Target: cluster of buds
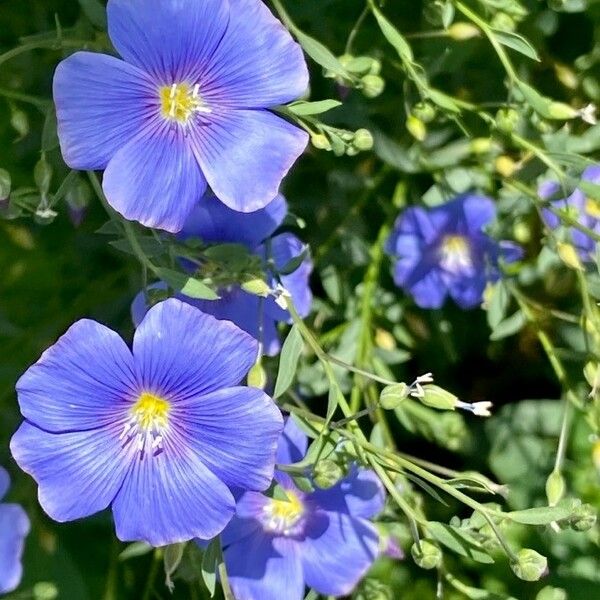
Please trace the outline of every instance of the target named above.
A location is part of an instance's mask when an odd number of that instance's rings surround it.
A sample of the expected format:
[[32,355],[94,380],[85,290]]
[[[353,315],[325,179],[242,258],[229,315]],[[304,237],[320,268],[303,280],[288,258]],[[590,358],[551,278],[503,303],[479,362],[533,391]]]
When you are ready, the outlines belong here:
[[385,90],[385,82],[381,75],[381,62],[374,58],[367,56],[363,56],[355,57],[349,54],[345,54],[337,58],[348,74],[348,77],[342,77],[338,74],[330,71],[325,71],[325,76],[330,78],[335,79],[340,88],[340,94],[342,97],[346,96],[350,88],[357,88],[368,98],[376,98]]
[[373,146],[374,142],[371,132],[363,128],[359,129],[355,132],[340,129],[321,124],[319,133],[316,133],[311,136],[311,141],[313,146],[318,149],[327,151],[331,151],[337,156],[355,156],[361,152],[371,150]]

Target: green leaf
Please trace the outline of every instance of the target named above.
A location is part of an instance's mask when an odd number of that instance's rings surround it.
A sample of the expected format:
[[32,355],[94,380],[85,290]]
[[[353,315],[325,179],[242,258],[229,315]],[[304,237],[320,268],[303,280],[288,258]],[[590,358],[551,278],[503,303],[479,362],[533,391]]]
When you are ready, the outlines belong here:
[[279,275],[289,275],[296,271],[302,264],[308,256],[310,247],[306,246],[301,253],[301,254],[289,260],[282,268],[278,269]]
[[274,393],[274,397],[278,398],[284,394],[291,385],[294,379],[297,370],[298,362],[304,346],[304,342],[298,325],[293,325],[283,345],[280,357],[279,369]]
[[505,317],[510,301],[510,295],[506,286],[500,281],[492,287],[491,297],[488,303],[488,307],[487,318],[489,326],[493,330],[497,328]]
[[317,63],[327,70],[340,77],[347,79],[352,79],[353,77],[333,54],[333,53],[322,44],[310,36],[299,30],[295,30],[294,32],[300,44],[306,53]]
[[384,36],[387,40],[396,50],[401,59],[406,62],[411,63],[415,60],[410,46],[405,39],[395,27],[381,12],[374,2],[370,1],[370,6],[373,13]]
[[98,0],[78,0],[85,15],[93,25],[101,29],[106,29],[107,25],[106,10],[102,3]]
[[539,56],[535,48],[531,44],[531,43],[522,36],[513,32],[504,31],[493,29],[492,31],[494,36],[499,43],[512,49],[536,61],[540,62]]
[[128,545],[119,555],[119,561],[125,561],[129,559],[145,555],[151,552],[154,548],[148,544],[144,542],[135,542]]
[[445,109],[451,112],[458,113],[462,112],[460,108],[452,97],[434,88],[427,88],[427,95],[429,99],[440,107]]
[[490,337],[491,340],[496,341],[514,335],[522,329],[528,320],[521,310],[500,322],[494,329]]
[[52,102],[48,108],[43,126],[41,148],[43,152],[50,152],[59,146],[59,143],[57,131],[57,120],[55,106]]
[[569,518],[573,511],[569,503],[562,504],[552,507],[548,506],[508,512],[506,516],[515,522],[528,525],[545,525],[556,521],[560,521]]
[[321,114],[343,105],[341,101],[330,99],[325,100],[312,102],[298,102],[288,106],[289,110],[296,115],[301,116],[308,116]]
[[201,570],[202,578],[210,594],[211,598],[214,597],[216,589],[217,571],[219,562],[221,555],[220,542],[218,538],[212,540],[204,553],[203,557]]
[[327,420],[330,420],[337,408],[341,399],[343,399],[343,394],[338,384],[333,379],[330,383],[328,398],[327,415]]
[[432,521],[427,524],[427,530],[437,541],[461,556],[469,558],[480,563],[490,564],[495,561],[470,534],[464,530],[444,523]]
[[187,543],[187,542],[168,545],[164,550],[163,557],[166,580],[165,582],[170,591],[173,591],[174,585],[172,581],[172,577],[175,573],[181,563]]
[[197,299],[214,300],[220,299],[217,293],[203,282],[180,272],[165,268],[157,269],[157,275],[172,288],[191,298]]

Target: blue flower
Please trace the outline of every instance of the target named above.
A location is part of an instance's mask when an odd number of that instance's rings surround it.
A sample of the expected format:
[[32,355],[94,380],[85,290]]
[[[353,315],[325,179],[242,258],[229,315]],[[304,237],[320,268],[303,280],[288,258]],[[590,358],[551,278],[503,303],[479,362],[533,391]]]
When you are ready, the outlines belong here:
[[[209,193],[192,213],[180,234],[182,238],[196,237],[207,243],[234,243],[246,246],[250,252],[262,258],[264,269],[270,273],[270,284],[275,287],[276,281],[268,266],[268,260],[272,260],[277,269],[281,269],[293,259],[302,255],[306,247],[294,234],[282,233],[266,241],[282,223],[287,213],[287,205],[283,196],[279,195],[263,209],[252,213],[242,213],[231,210]],[[230,320],[262,343],[265,355],[276,355],[280,350],[280,341],[276,326],[278,322],[290,322],[290,314],[276,304],[273,298],[263,299],[243,291],[237,284],[218,291],[220,298],[215,301],[193,300],[182,295],[179,298],[222,320]],[[293,273],[281,276],[281,282],[291,294],[300,317],[308,315],[312,301],[309,279],[312,268],[311,261],[307,257]],[[133,323],[139,323],[147,309],[146,297],[142,291],[135,299],[132,306]],[[157,284],[159,288],[166,289],[166,284]]]
[[414,207],[406,209],[397,219],[394,231],[386,243],[386,251],[395,258],[394,279],[397,285],[413,296],[417,305],[423,308],[441,308],[448,295],[463,309],[476,307],[481,303],[486,284],[500,279],[499,259],[512,263],[522,257],[522,249],[512,242],[498,242],[483,232],[483,228],[495,219],[496,214],[494,202],[488,198],[468,193],[445,204],[429,209]]
[[[20,582],[22,575],[22,568],[21,559],[24,547],[24,541],[29,532],[30,526],[29,520],[25,512],[20,506],[13,504],[0,503],[0,594],[6,594],[16,589]],[[9,478],[7,472],[0,467],[0,501],[4,497],[9,487]]]
[[[600,202],[587,197],[583,191],[577,187],[570,196],[556,200],[550,203],[553,208],[568,213],[582,225],[600,235]],[[595,240],[580,230],[573,228],[569,228],[570,239],[581,259],[585,261],[593,261],[596,245]],[[561,188],[557,182],[547,181],[540,185],[538,192],[541,198],[549,199],[559,193]],[[600,183],[600,165],[587,167],[582,174],[582,180],[598,185]],[[554,230],[561,226],[560,217],[545,208],[542,212],[543,219],[547,226]]]
[[63,522],[89,516],[112,505],[118,538],[124,541],[144,541],[157,547],[194,538],[209,539],[222,532],[234,513],[234,500],[230,489],[265,490],[272,479],[277,441],[283,426],[281,414],[271,399],[260,390],[237,385],[257,359],[257,343],[231,323],[221,322],[174,298],[152,307],[135,333],[132,352],[115,332],[92,320],[80,320],[19,379],[17,389],[21,411],[26,419],[10,443],[15,461],[39,483],[39,503],[53,519]]
[[[274,499],[258,493],[247,492],[238,500],[235,517],[223,533],[224,557],[231,585],[237,600],[303,600],[305,585],[324,595],[347,596],[365,574],[378,554],[379,538],[376,527],[368,520],[382,510],[384,498],[381,485],[373,472],[354,468],[348,477],[329,490],[317,490],[312,493],[301,492],[283,472],[275,476],[285,492],[286,498]],[[307,440],[290,419],[287,423],[278,450],[277,463],[282,464],[299,460],[306,452]]]
[[300,97],[308,87],[308,70],[300,47],[260,0],[109,0],[107,8],[109,37],[123,60],[102,54],[79,51],[59,64],[53,81],[61,148],[66,163],[74,169],[105,170],[103,185],[109,204],[126,218],[172,232],[178,232],[208,183],[220,200],[237,211],[248,212],[263,208],[277,193],[282,179],[307,145],[308,134],[267,110]]

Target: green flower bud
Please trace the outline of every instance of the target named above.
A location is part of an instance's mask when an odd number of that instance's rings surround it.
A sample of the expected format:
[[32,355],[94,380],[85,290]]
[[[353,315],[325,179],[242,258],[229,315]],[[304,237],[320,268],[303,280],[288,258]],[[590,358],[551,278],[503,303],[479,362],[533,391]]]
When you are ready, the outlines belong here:
[[510,157],[506,155],[502,155],[497,157],[494,164],[495,169],[498,173],[504,177],[509,178],[513,175],[518,168],[518,164]]
[[579,112],[573,108],[569,105],[561,102],[552,102],[548,108],[548,117],[552,119],[559,120],[568,120],[573,119],[579,116]]
[[511,568],[517,577],[525,581],[538,581],[547,571],[547,558],[532,549],[521,549],[517,556],[517,561],[511,564]]
[[595,526],[597,519],[597,513],[593,506],[589,504],[581,504],[575,508],[573,515],[570,520],[570,525],[573,530],[581,532],[590,530]]
[[362,128],[355,132],[353,143],[354,147],[360,151],[367,151],[372,149],[374,142],[373,137],[370,131],[366,129]]
[[11,176],[9,172],[4,169],[0,169],[0,202],[6,200],[10,195],[12,183]]
[[546,494],[549,506],[554,506],[563,498],[565,491],[565,482],[560,472],[556,471],[553,471],[548,478],[546,482]]
[[348,146],[346,149],[345,153],[346,155],[351,157],[356,156],[360,153],[360,150],[357,148],[353,146]]
[[511,108],[501,108],[496,115],[496,125],[499,130],[505,134],[509,134],[514,132],[518,126],[520,120],[520,116],[518,112]]
[[421,101],[416,104],[412,109],[412,113],[416,118],[420,119],[423,123],[427,124],[431,122],[435,119],[437,112],[435,107],[429,102]]
[[516,241],[522,244],[528,244],[532,238],[532,234],[531,229],[527,222],[523,221],[520,221],[514,224],[513,231],[513,235]]
[[394,594],[392,589],[386,584],[381,581],[374,579],[365,579],[353,596],[354,600],[394,600]]
[[550,586],[546,586],[536,595],[536,600],[568,600],[568,597],[566,593],[563,589]]
[[318,462],[315,466],[313,475],[313,479],[316,486],[321,489],[328,489],[336,485],[344,475],[343,469],[333,460],[325,459]]
[[24,138],[29,132],[29,121],[26,113],[18,109],[13,109],[10,122],[12,126],[19,135],[20,138]]
[[247,376],[247,380],[248,386],[264,390],[266,386],[267,380],[267,375],[261,363],[257,362],[250,370]]
[[492,140],[489,138],[476,138],[470,141],[470,149],[473,154],[484,154],[489,152],[492,148]]
[[401,403],[405,401],[408,397],[409,387],[404,383],[399,383],[399,384],[387,386],[382,390],[379,400],[380,406],[385,410],[393,410],[399,407]]
[[34,167],[34,179],[37,186],[43,196],[47,195],[49,190],[52,178],[52,167],[47,162],[43,156]]
[[512,17],[505,13],[499,11],[493,18],[491,22],[491,26],[496,29],[503,31],[511,32],[516,29],[516,25],[515,21]]
[[323,150],[330,151],[332,147],[330,142],[326,136],[322,134],[312,134],[311,139],[312,145],[319,150]]
[[53,600],[57,599],[59,595],[58,590],[54,584],[47,582],[40,582],[35,584],[33,588],[33,596],[34,600]]
[[572,244],[557,242],[557,251],[559,256],[565,265],[572,269],[584,272],[585,269],[582,264],[579,256],[576,250]]
[[449,27],[447,31],[449,37],[453,39],[458,41],[462,41],[478,37],[482,34],[479,28],[472,24],[467,22],[456,22]]
[[427,135],[427,130],[426,126],[423,121],[422,121],[414,115],[409,115],[406,122],[406,127],[409,132],[417,141],[422,142],[426,139]]
[[70,187],[66,194],[65,199],[68,205],[75,210],[81,210],[86,208],[89,204],[91,197],[91,192],[90,188],[84,180],[78,177],[74,185]]
[[241,288],[245,291],[251,294],[256,296],[265,297],[269,296],[271,290],[267,283],[260,279],[252,279],[241,284]]
[[381,76],[377,75],[368,74],[362,78],[362,82],[361,89],[364,96],[371,99],[375,98],[382,94],[385,88],[385,81]]
[[411,554],[416,564],[420,567],[427,570],[433,569],[439,566],[442,560],[442,553],[438,546],[427,540],[420,540],[420,549],[416,543],[414,543],[411,548]]
[[424,396],[420,399],[422,403],[433,408],[444,410],[455,410],[458,402],[458,397],[453,394],[434,384],[428,384],[423,386]]

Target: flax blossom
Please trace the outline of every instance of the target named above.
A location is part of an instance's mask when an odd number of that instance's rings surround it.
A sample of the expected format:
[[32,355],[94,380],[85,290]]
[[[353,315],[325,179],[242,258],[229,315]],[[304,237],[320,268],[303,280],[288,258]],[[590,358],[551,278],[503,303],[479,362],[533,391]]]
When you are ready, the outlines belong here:
[[495,206],[491,199],[473,194],[467,194],[429,210],[419,207],[408,208],[398,218],[393,232],[387,242],[386,251],[395,258],[394,277],[396,284],[411,294],[417,305],[423,308],[440,308],[449,295],[462,309],[472,308],[480,304],[487,283],[498,280],[500,276],[499,261],[512,262],[518,260],[522,254],[520,247],[510,242],[497,242],[483,231],[484,227],[493,221],[496,215]]
[[[212,194],[208,194],[192,212],[181,233],[181,238],[200,237],[204,243],[234,243],[246,246],[249,251],[262,259],[265,270],[269,273],[271,286],[275,287],[276,281],[269,265],[270,260],[278,270],[303,253],[306,246],[295,235],[285,232],[270,238],[283,221],[287,213],[287,204],[283,196],[279,195],[263,209],[252,213],[235,212],[224,205]],[[276,355],[281,347],[276,323],[291,321],[289,313],[278,306],[273,298],[263,299],[246,292],[238,285],[232,285],[218,291],[220,298],[214,301],[193,300],[184,296],[179,297],[219,319],[229,320],[261,342],[265,355]],[[296,270],[289,274],[280,276],[282,284],[291,294],[297,311],[303,318],[309,314],[312,302],[312,295],[309,285],[312,263],[309,258],[305,258]],[[132,316],[134,323],[140,322],[147,309],[145,294],[140,292],[132,306]]]
[[91,320],[80,320],[23,375],[17,385],[19,405],[26,420],[10,442],[15,461],[39,483],[39,503],[53,519],[63,522],[91,515],[112,505],[118,538],[124,541],[140,540],[159,546],[195,538],[208,539],[220,533],[234,513],[234,500],[230,489],[262,490],[269,486],[273,473],[277,439],[283,425],[281,416],[273,401],[258,389],[237,386],[257,358],[257,342],[230,323],[221,322],[174,298],[152,307],[135,333],[132,352],[115,332]]
[[[15,504],[0,503],[0,594],[6,594],[16,589],[20,582],[22,575],[22,567],[21,560],[23,552],[25,538],[29,532],[30,526],[29,520],[23,509]],[[0,467],[0,501],[4,497],[9,487],[9,478],[7,472]]]
[[[381,485],[373,472],[353,468],[349,476],[330,489],[307,493],[300,491],[285,473],[278,473],[276,477],[286,496],[281,498],[270,498],[259,493],[247,492],[238,501],[234,518],[223,534],[224,556],[231,585],[238,600],[303,600],[305,585],[323,595],[344,596],[349,594],[368,570],[379,552],[379,536],[376,527],[368,520],[383,509],[384,496]],[[282,464],[297,462],[306,452],[307,440],[290,418],[287,423],[278,448],[277,463]]]
[[105,170],[103,185],[109,203],[126,218],[172,232],[179,231],[208,183],[220,200],[232,208],[246,213],[264,207],[277,193],[282,179],[306,146],[308,134],[267,110],[300,97],[308,86],[308,72],[301,49],[260,0],[109,0],[107,8],[109,37],[122,58],[80,51],[59,64],[53,84],[61,149],[68,166],[77,169]]

